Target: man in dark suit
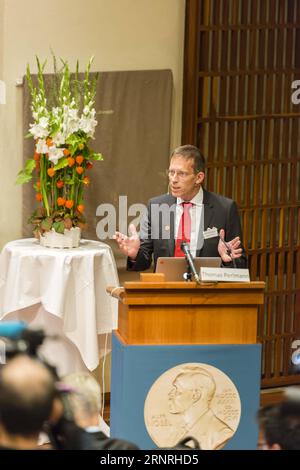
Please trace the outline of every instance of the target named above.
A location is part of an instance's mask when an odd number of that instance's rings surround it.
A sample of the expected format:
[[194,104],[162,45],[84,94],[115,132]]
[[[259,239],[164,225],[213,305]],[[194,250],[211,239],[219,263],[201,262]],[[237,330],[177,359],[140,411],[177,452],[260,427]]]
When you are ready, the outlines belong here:
[[223,266],[243,268],[247,266],[247,259],[242,243],[242,232],[237,207],[234,201],[205,190],[201,187],[205,177],[205,161],[198,148],[191,145],[185,145],[175,149],[172,153],[168,171],[169,183],[169,194],[162,195],[149,200],[147,214],[141,225],[141,237],[139,237],[134,226],[130,226],[131,236],[127,236],[118,232],[114,236],[124,254],[128,255],[128,262],[127,266],[129,270],[142,271],[150,267],[153,255],[155,268],[158,257],[183,256],[180,249],[180,242],[185,239],[189,243],[192,256],[209,257],[221,256]]
[[72,387],[68,395],[68,403],[70,406],[75,424],[82,430],[81,439],[82,442],[87,442],[87,447],[94,450],[134,450],[139,449],[135,444],[125,440],[108,437],[110,433],[110,429],[106,424],[101,416],[102,403],[101,398],[101,387],[94,377],[89,372],[75,372],[63,378],[63,384]]

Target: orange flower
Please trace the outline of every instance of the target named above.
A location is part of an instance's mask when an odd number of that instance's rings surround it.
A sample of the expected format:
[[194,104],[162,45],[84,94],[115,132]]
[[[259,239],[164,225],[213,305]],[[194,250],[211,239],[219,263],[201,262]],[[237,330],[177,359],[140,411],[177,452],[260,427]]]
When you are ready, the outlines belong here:
[[83,213],[84,211],[84,205],[83,204],[79,204],[78,206],[77,204],[77,210],[79,213]]
[[64,182],[62,180],[58,180],[56,183],[57,188],[62,188],[64,186]]
[[80,166],[79,166],[77,167],[76,168],[76,172],[80,175],[83,173],[84,169]]
[[40,159],[40,153],[36,152],[34,153],[34,157],[33,157],[35,161],[39,161]]
[[37,188],[40,188],[41,186],[41,185],[40,181],[37,181],[36,184]]
[[70,152],[66,147],[63,151],[63,153],[66,157],[67,156],[71,153]]
[[78,165],[81,165],[83,163],[84,157],[82,155],[78,155],[76,158],[76,161]]
[[93,167],[93,163],[92,162],[88,162],[86,166],[87,169],[92,169]]
[[67,158],[68,164],[68,166],[71,167],[75,164],[75,159],[73,157],[69,157]]
[[87,176],[83,178],[83,183],[86,185],[90,184],[90,181],[89,176],[88,178]]
[[72,208],[74,204],[73,200],[66,200],[65,205],[68,209],[71,209]]
[[47,138],[46,141],[47,146],[50,147],[53,145],[53,140],[51,138]]
[[64,206],[66,202],[65,198],[62,197],[58,197],[60,198],[57,198],[57,202],[58,206]]
[[41,193],[37,193],[35,196],[36,200],[38,201],[42,201],[42,194]]
[[50,177],[52,178],[55,174],[55,169],[53,168],[49,168],[47,171],[47,172],[49,176]]

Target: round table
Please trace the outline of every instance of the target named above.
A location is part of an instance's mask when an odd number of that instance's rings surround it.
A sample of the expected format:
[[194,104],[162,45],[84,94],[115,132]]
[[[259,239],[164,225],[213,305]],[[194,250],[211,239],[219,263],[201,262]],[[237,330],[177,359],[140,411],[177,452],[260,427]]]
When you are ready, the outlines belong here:
[[78,248],[68,249],[43,248],[36,239],[22,239],[7,243],[0,254],[0,320],[20,319],[26,321],[31,327],[42,327],[48,335],[59,334],[61,341],[45,340],[40,351],[48,361],[56,365],[61,376],[76,370],[92,370],[97,367],[102,353],[100,340],[117,327],[117,300],[106,294],[106,286],[119,284],[115,261],[110,247],[102,242],[82,240]]

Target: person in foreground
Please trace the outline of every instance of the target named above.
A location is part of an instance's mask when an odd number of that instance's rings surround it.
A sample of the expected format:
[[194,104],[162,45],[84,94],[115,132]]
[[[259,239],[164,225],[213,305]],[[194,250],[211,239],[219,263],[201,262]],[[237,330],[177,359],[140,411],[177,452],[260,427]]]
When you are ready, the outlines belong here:
[[122,439],[111,438],[107,437],[110,432],[109,428],[105,423],[101,417],[101,390],[100,386],[96,380],[91,374],[83,372],[75,372],[63,378],[63,383],[73,387],[73,391],[69,394],[69,403],[71,407],[74,420],[76,425],[87,432],[93,442],[93,449],[100,450],[137,450],[138,448],[135,444]]
[[41,363],[36,359],[23,355],[18,355],[0,369],[0,450],[8,449],[15,450],[23,450],[34,449],[37,447],[38,437],[43,428],[44,423],[48,419],[51,412],[56,391],[53,377],[49,370]]
[[286,398],[279,404],[265,406],[259,410],[257,417],[259,425],[259,436],[257,448],[259,450],[300,450],[300,387],[292,387],[288,392]]
[[205,178],[205,160],[198,148],[191,145],[185,145],[175,149],[172,153],[169,168],[167,172],[169,180],[169,193],[153,198],[149,201],[147,213],[141,224],[141,236],[140,239],[133,224],[129,226],[131,233],[130,237],[117,231],[114,237],[123,253],[128,257],[127,270],[142,271],[148,269],[152,262],[152,254],[154,257],[154,270],[158,257],[184,257],[181,247],[182,240],[189,244],[192,256],[211,257],[221,257],[223,266],[243,268],[247,267],[247,259],[242,243],[242,232],[240,220],[235,201],[205,190],[202,186]]

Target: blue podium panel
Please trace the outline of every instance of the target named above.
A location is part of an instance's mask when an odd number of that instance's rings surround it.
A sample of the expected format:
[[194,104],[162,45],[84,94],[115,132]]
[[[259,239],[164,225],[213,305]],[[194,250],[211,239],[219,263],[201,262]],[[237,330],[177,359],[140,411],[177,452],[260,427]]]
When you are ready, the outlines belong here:
[[[205,392],[207,400],[215,406],[209,412],[214,420],[214,431],[218,428],[221,433],[230,437],[225,445],[218,447],[216,440],[212,448],[223,448],[229,450],[256,449],[258,431],[255,416],[259,407],[260,385],[261,344],[247,345],[141,345],[137,346],[125,345],[113,333],[111,399],[111,436],[128,440],[134,442],[142,449],[148,450],[157,448],[155,441],[155,419],[160,432],[165,433],[165,442],[171,442],[174,424],[181,420],[193,423],[195,405],[200,403],[200,395]],[[193,392],[189,391],[192,405],[189,412],[183,413],[180,392],[180,384],[183,378]],[[206,383],[204,392],[197,395],[195,380],[197,370],[204,374]],[[144,417],[152,406],[153,412],[152,421],[153,427],[146,426]],[[168,393],[163,389],[160,394],[159,385],[169,381],[172,388]],[[182,424],[178,425],[176,432],[179,440],[184,434]],[[187,435],[193,434],[196,429],[194,425],[187,428]],[[222,381],[222,393],[217,394],[218,387]],[[209,428],[208,421],[202,420],[203,426]],[[212,381],[217,386],[210,393]],[[220,414],[220,402],[224,410]],[[155,413],[161,408],[165,412]],[[196,438],[199,434],[199,425],[197,432]],[[212,395],[216,392],[215,396],[212,401]]]

